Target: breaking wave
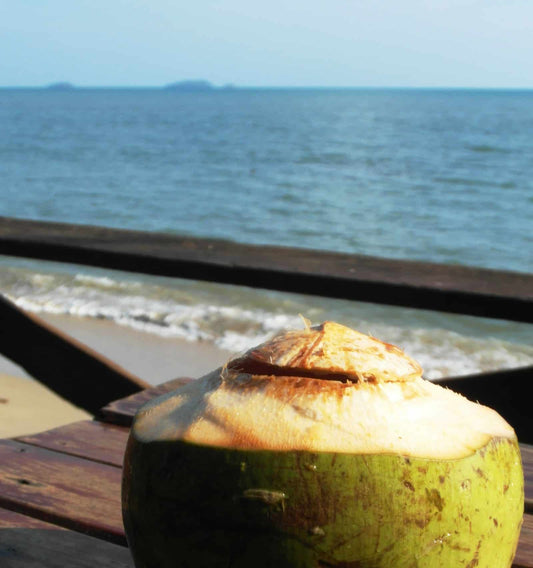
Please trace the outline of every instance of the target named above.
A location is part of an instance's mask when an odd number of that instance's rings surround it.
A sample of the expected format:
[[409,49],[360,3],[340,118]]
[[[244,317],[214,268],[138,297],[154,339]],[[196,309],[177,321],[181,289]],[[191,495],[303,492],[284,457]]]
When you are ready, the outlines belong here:
[[150,277],[93,269],[83,273],[59,266],[53,269],[14,263],[1,269],[0,291],[23,309],[36,313],[56,314],[108,320],[117,324],[155,335],[180,338],[190,341],[207,341],[225,350],[240,352],[265,340],[277,331],[302,327],[301,314],[315,323],[330,319],[338,321],[401,347],[422,365],[426,378],[432,379],[533,364],[533,348],[527,339],[530,329],[526,324],[517,324],[352,302],[255,290],[246,288],[164,278]]

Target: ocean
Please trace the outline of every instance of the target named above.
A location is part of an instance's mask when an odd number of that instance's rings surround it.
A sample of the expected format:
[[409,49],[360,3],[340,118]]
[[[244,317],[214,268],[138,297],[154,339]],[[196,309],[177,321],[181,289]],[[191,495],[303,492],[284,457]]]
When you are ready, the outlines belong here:
[[[195,93],[155,89],[101,89],[46,90],[42,89],[0,89],[0,174],[2,181],[1,216],[107,226],[217,238],[253,244],[272,244],[532,273],[533,167],[533,91],[356,89],[224,89]],[[0,291],[27,310],[110,320],[148,333],[209,342],[238,352],[282,329],[301,325],[300,313],[315,323],[330,318],[396,344],[420,361],[428,379],[533,364],[531,325],[264,291],[4,257],[0,259]]]

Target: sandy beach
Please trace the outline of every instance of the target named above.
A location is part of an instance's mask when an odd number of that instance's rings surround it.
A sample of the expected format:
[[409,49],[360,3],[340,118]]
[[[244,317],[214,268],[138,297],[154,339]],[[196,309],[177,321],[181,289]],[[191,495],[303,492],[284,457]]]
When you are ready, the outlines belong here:
[[[208,343],[191,342],[173,338],[163,338],[126,328],[108,321],[64,316],[47,316],[39,316],[50,324],[80,341],[151,384],[155,385],[182,376],[197,378],[227,361],[232,354],[221,350]],[[34,433],[79,420],[90,419],[91,415],[66,401],[33,379],[19,366],[0,356],[0,437],[4,438]]]

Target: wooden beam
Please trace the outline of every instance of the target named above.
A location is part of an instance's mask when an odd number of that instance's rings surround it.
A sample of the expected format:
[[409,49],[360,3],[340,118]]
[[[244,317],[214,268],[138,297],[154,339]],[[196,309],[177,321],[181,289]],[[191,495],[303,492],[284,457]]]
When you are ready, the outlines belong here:
[[67,400],[93,414],[97,413],[102,406],[112,401],[140,391],[149,387],[148,383],[118,366],[110,360],[48,324],[33,314],[28,314],[0,295],[0,352],[26,370],[30,375]]
[[513,272],[423,262],[383,259],[366,256],[296,248],[248,245],[219,240],[193,238],[185,236],[26,220],[0,217],[0,254],[88,265],[149,274],[160,275],[351,300],[533,323],[533,275]]

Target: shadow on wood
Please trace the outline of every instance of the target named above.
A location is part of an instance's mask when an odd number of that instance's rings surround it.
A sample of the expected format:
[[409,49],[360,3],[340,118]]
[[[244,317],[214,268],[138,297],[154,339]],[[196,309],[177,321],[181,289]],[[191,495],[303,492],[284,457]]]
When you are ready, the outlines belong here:
[[149,387],[148,383],[125,370],[93,350],[51,326],[33,314],[28,314],[0,295],[0,352],[27,371],[34,378],[73,404],[94,414],[109,402],[129,395]]
[[58,529],[52,525],[48,527],[43,523],[46,528],[0,528],[0,556],[6,568],[42,568],[45,558],[47,568],[63,568],[67,566],[74,568],[91,568],[97,566],[101,568],[129,568],[134,566],[130,551],[125,547],[114,544],[73,531]]

